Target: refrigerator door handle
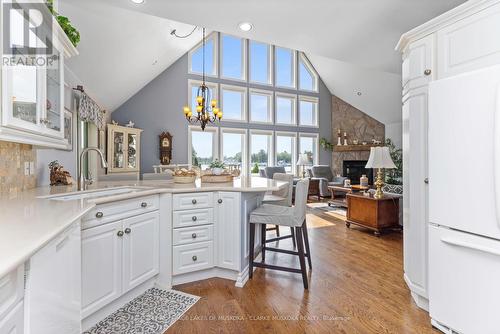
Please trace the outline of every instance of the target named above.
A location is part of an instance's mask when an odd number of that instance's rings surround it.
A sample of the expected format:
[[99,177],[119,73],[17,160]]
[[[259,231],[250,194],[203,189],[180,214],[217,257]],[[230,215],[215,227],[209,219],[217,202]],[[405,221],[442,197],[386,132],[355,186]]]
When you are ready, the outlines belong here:
[[494,119],[494,145],[493,143],[494,151],[493,153],[494,157],[494,169],[493,176],[494,180],[495,208],[497,224],[500,228],[500,170],[499,172],[500,166],[500,86],[497,87],[496,96],[497,100],[496,103]]
[[500,256],[500,250],[494,249],[495,248],[486,247],[458,240],[454,240],[449,238],[441,238],[441,241],[447,244],[451,245],[470,249],[490,254],[498,256]]

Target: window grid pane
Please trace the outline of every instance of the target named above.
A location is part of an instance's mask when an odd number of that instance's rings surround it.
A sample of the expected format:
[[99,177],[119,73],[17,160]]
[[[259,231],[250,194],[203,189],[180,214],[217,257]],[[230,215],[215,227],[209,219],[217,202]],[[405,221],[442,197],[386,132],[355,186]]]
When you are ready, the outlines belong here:
[[276,47],[275,66],[276,64],[276,86],[282,87],[295,88],[295,61],[294,51],[284,48]]
[[192,157],[192,165],[195,166],[201,167],[202,170],[208,168],[211,162],[214,161],[214,136],[217,135],[213,132],[205,131],[206,132],[198,131],[191,131]]
[[250,118],[251,122],[268,123],[272,123],[272,92],[268,93],[262,92],[250,91]]
[[243,168],[246,161],[245,154],[244,155],[245,138],[246,134],[242,133],[238,133],[226,132],[222,131],[222,161],[228,166],[232,165],[237,166],[243,173]]
[[277,134],[276,139],[276,165],[279,166],[285,167],[285,171],[288,173],[294,173],[295,169],[295,153],[294,155],[295,147],[295,136],[289,136],[281,134]]
[[308,158],[308,161],[310,165],[315,164],[317,160],[317,137],[307,136],[300,136],[299,139],[299,154],[306,154]]
[[247,118],[245,117],[246,111],[245,109],[246,105],[246,89],[242,89],[226,87],[221,87],[221,99],[222,97],[221,106],[223,114],[223,120],[228,120],[243,121]]
[[276,100],[276,124],[288,124],[292,125],[296,124],[295,117],[296,101],[295,97],[289,96],[277,95]]
[[261,43],[253,41],[250,41],[249,45],[250,49],[249,55],[250,59],[250,81],[255,83],[270,84],[270,71],[269,67],[270,61],[270,57],[269,53],[270,47],[268,44]]
[[243,80],[245,79],[244,62],[244,40],[240,38],[227,35],[222,35],[222,55],[221,74],[223,77],[236,79]]
[[[214,58],[215,51],[214,44],[215,40],[213,36],[206,40],[205,47],[205,70],[208,75],[216,75],[216,70]],[[192,51],[191,58],[191,72],[196,73],[203,74],[203,48],[201,45],[196,49]]]
[[258,169],[259,170],[271,165],[271,161],[270,157],[272,136],[271,134],[251,134],[251,144],[250,169],[253,174],[258,173]]
[[300,99],[299,106],[299,125],[304,126],[318,126],[317,116],[318,110],[318,102],[316,101],[308,100],[304,99]]

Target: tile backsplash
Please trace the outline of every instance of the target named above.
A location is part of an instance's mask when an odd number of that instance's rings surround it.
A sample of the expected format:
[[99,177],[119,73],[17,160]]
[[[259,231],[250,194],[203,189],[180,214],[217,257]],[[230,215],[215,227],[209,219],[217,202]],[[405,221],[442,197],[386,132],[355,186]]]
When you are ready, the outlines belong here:
[[0,193],[17,193],[17,192],[36,187],[36,175],[34,166],[36,166],[36,152],[31,145],[0,141]]

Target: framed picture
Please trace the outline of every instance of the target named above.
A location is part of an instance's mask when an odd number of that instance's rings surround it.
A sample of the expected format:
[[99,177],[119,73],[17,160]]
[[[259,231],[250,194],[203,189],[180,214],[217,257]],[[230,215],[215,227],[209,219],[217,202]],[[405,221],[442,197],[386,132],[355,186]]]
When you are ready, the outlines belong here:
[[70,151],[74,150],[73,149],[73,127],[74,129],[73,122],[73,113],[65,108],[64,113],[64,139],[67,140],[67,145],[65,149],[65,150]]

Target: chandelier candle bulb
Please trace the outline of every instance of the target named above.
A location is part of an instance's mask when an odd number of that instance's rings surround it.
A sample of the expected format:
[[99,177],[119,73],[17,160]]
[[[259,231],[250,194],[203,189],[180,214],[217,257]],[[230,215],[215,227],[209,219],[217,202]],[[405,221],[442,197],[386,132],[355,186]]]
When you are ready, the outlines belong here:
[[189,112],[190,114],[190,108],[187,106],[186,105],[183,109],[184,114],[187,115]]
[[211,104],[212,108],[215,108],[217,105],[217,100],[213,99],[212,98]]
[[203,97],[201,96],[197,96],[196,100],[198,105],[201,106],[203,105]]

